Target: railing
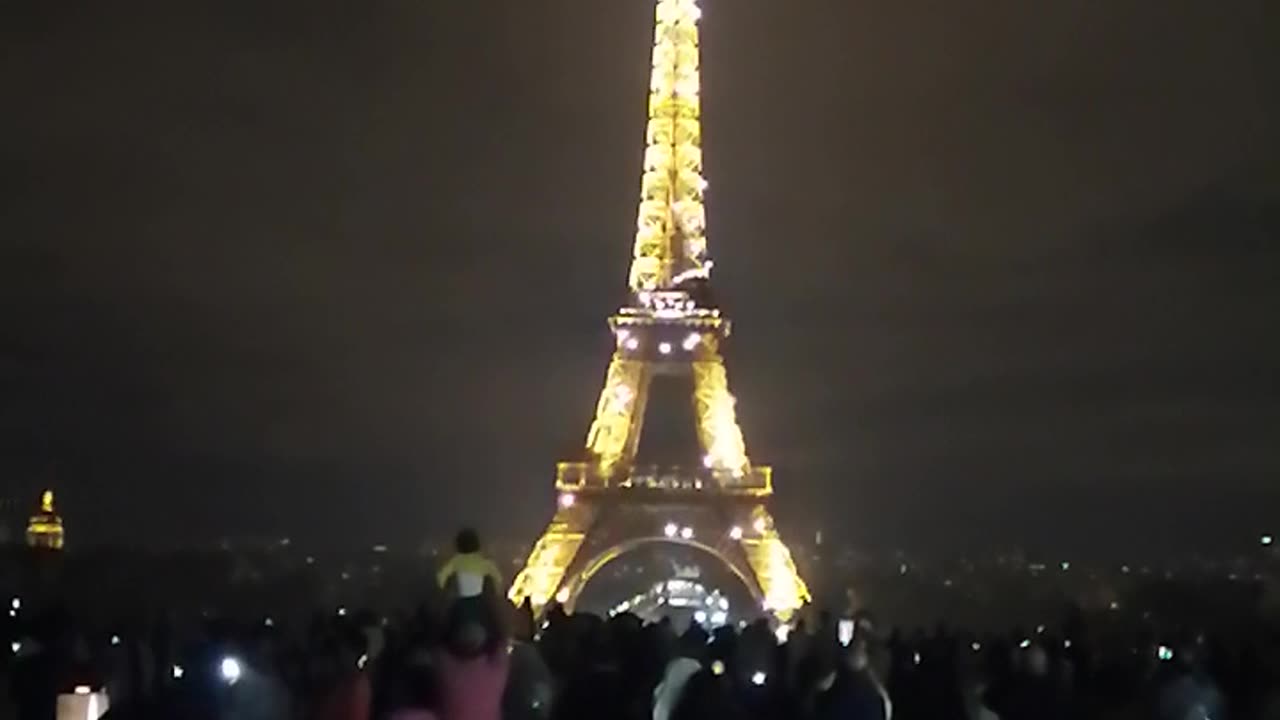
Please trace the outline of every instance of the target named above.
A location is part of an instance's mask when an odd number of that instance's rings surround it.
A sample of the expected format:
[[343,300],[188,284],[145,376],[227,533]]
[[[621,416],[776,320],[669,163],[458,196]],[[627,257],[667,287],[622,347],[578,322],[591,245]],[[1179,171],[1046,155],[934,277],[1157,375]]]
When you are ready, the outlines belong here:
[[601,476],[596,470],[597,466],[589,462],[561,462],[557,468],[557,489],[568,492],[614,489],[618,490],[657,491],[688,494],[765,496],[772,493],[771,468],[767,466],[755,466],[741,474],[698,467],[664,466],[634,466],[624,475],[613,477]]

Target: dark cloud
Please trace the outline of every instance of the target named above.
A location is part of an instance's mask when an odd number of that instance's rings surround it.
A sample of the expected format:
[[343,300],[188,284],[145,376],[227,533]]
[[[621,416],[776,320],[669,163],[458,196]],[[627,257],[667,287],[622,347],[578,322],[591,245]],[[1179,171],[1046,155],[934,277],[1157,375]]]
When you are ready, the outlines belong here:
[[[22,493],[54,474],[84,538],[138,538],[142,518],[168,512],[167,531],[192,540],[232,530],[320,535],[345,521],[353,538],[413,539],[462,515],[529,533],[544,520],[554,459],[582,441],[607,356],[602,317],[621,301],[634,219],[651,10],[646,3],[267,3],[137,3],[129,9],[33,3],[3,10],[0,238],[0,475]],[[819,521],[865,541],[930,545],[962,541],[1082,544],[1160,538],[1228,538],[1276,503],[1279,348],[1269,315],[1278,298],[1280,199],[1278,56],[1263,2],[1099,3],[708,2],[704,27],[705,112],[711,239],[721,293],[738,322],[730,362],[753,455],[776,461],[785,521]],[[1086,510],[1132,520],[1133,527],[1083,517]],[[1209,495],[1221,519],[1195,514]]]

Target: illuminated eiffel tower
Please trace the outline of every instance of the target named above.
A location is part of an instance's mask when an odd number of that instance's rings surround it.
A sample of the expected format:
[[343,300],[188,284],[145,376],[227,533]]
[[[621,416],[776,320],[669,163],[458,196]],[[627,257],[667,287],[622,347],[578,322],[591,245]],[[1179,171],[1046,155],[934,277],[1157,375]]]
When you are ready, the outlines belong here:
[[[699,92],[698,6],[696,0],[657,0],[643,173],[628,303],[608,320],[617,343],[580,460],[559,463],[557,471],[558,509],[511,587],[510,600],[519,603],[528,598],[537,612],[553,600],[571,608],[590,577],[613,558],[648,542],[666,542],[696,547],[717,557],[740,578],[764,610],[785,620],[810,597],[764,503],[772,492],[770,468],[749,462],[720,351],[731,325],[711,298],[704,211]],[[636,456],[653,381],[674,378],[690,383],[697,446],[683,466],[644,466]]]

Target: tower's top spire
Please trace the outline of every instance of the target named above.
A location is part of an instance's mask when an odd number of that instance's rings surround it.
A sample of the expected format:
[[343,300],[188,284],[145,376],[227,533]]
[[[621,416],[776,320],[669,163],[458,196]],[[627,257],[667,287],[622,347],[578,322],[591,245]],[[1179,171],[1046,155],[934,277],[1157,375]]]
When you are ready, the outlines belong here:
[[41,500],[41,512],[51,514],[55,512],[54,501],[54,494],[52,490],[46,490],[42,493]]
[[671,288],[687,277],[707,277],[712,265],[706,254],[705,220],[700,129],[700,78],[697,22],[701,14],[696,0],[657,0],[643,175],[636,236],[629,281],[631,289],[636,292]]

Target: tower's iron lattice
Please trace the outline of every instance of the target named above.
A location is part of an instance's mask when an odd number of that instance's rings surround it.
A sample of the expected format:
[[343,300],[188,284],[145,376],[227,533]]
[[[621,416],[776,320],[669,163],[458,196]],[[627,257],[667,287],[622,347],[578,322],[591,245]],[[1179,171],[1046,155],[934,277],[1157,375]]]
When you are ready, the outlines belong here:
[[[697,547],[720,558],[747,586],[765,610],[785,619],[809,600],[809,593],[765,505],[772,492],[770,468],[749,462],[720,350],[731,326],[707,290],[712,263],[708,256],[701,144],[698,26],[700,12],[696,0],[657,0],[644,160],[636,235],[629,277],[630,301],[608,320],[616,343],[581,459],[557,465],[558,509],[512,585],[509,598],[518,603],[528,598],[538,612],[553,600],[571,607],[588,578],[615,556],[645,542],[669,542]],[[696,433],[702,454],[683,467],[645,466],[637,462],[637,451],[653,379],[669,374],[691,378]]]

